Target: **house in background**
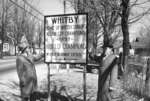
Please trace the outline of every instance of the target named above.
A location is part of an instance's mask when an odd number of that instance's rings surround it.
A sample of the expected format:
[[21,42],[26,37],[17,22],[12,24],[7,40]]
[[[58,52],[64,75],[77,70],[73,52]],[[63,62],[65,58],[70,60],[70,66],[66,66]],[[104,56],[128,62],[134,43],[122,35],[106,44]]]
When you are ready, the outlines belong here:
[[135,55],[144,56],[150,56],[150,40],[143,38],[136,38],[136,40],[131,43],[131,47],[135,50]]

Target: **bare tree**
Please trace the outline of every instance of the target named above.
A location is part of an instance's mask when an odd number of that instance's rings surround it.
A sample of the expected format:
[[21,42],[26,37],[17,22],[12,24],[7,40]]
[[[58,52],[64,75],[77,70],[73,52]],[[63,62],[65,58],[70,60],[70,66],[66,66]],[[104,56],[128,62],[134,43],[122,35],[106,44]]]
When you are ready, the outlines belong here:
[[123,64],[124,69],[126,67],[124,66],[128,63],[127,62],[129,51],[129,44],[130,46],[129,39],[129,32],[128,23],[129,13],[130,15],[129,10],[129,6],[130,0],[122,0],[122,18],[121,23],[123,35],[123,61],[124,59]]
[[[113,45],[113,43],[117,38],[119,35],[120,34],[116,34],[115,36],[113,36],[114,32],[119,28],[118,33],[121,27],[122,28],[123,36],[124,41],[123,39],[124,59],[124,64],[127,64],[127,59],[129,51],[129,33],[128,24],[131,24],[136,22],[140,20],[143,16],[143,15],[148,14],[149,9],[145,12],[143,12],[137,15],[138,14],[133,14],[131,15],[129,20],[129,14],[130,16],[131,12],[129,12],[131,8],[135,7],[135,5],[137,5],[139,0],[134,0],[130,6],[130,0],[99,0],[88,0],[87,3],[82,4],[82,2],[78,3],[80,2],[77,0],[73,2],[73,5],[76,10],[77,9],[76,11],[80,10],[81,6],[85,6],[86,10],[89,14],[89,25],[93,25],[89,27],[89,35],[94,37],[92,38],[95,39],[95,42],[93,42],[94,47],[97,47],[97,43],[98,43],[97,39],[101,38],[98,36],[102,36],[103,38],[103,46],[100,47],[103,47],[103,51],[100,57],[95,57],[95,59],[102,67],[102,60],[105,54],[106,47],[112,45]],[[100,70],[99,75],[99,82],[98,87],[99,85],[98,92],[98,96],[97,101],[101,101],[100,100],[102,94],[100,92],[101,89],[100,84],[102,84],[102,82],[103,80],[105,82],[103,79],[102,81],[101,74],[102,75],[104,71],[101,70],[101,66],[99,69]],[[102,34],[100,35],[99,33],[101,32]],[[118,27],[116,26],[121,26],[118,28]],[[140,5],[142,4],[141,2]],[[95,28],[94,26],[95,24]],[[103,98],[102,100],[104,100]],[[95,31],[92,31],[93,30]]]
[[10,4],[8,0],[2,0],[2,9],[1,14],[2,12],[2,16],[1,19],[2,17],[1,23],[2,21],[1,30],[1,38],[2,42],[1,47],[1,58],[2,58],[4,54],[3,53],[3,43],[7,40],[4,38],[8,36],[7,35],[6,31],[7,31],[10,18],[10,12],[9,11],[12,5]]
[[[6,20],[7,23],[3,23],[5,24],[6,34],[9,33],[10,33],[9,36],[13,39],[15,48],[18,44],[21,38],[25,33],[27,37],[28,35],[27,39],[31,45],[33,45],[33,41],[34,33],[38,30],[34,28],[36,27],[36,25],[39,21],[37,13],[36,12],[38,11],[34,11],[33,6],[32,7],[28,7],[32,5],[28,5],[27,5],[25,1],[21,1],[15,0],[15,2],[11,0],[8,1],[8,5],[9,9],[11,4],[11,9],[7,10],[8,12],[7,14],[8,16]],[[30,4],[33,2],[31,0]],[[8,37],[4,37],[5,39]],[[4,19],[3,21],[5,21]],[[41,20],[40,21],[41,23]]]
[[[112,37],[116,28],[116,24],[118,24],[120,9],[120,4],[119,0],[110,0],[112,1],[106,0],[100,0],[102,1],[96,0],[88,0],[87,3],[84,3],[80,2],[80,5],[85,6],[86,10],[85,12],[88,12],[89,14],[90,19],[89,22],[91,26],[89,28],[89,35],[93,36],[94,41],[95,39],[94,46],[96,49],[98,45],[97,46],[98,41],[102,36],[103,38],[103,46],[100,47],[103,47],[103,51],[101,55],[93,58],[98,63],[100,64],[99,71],[98,86],[97,101],[104,101],[103,97],[102,89],[105,89],[105,91],[108,87],[108,85],[104,87],[103,83],[104,85],[106,81],[107,80],[103,80],[106,79],[108,80],[107,77],[103,79],[103,78],[102,75],[106,72],[103,70],[107,70],[102,68],[103,57],[105,56],[105,52],[107,47],[113,45],[112,42],[115,40],[113,39],[117,37]],[[110,70],[108,74],[105,75],[108,75],[112,71]],[[77,2],[76,2],[77,4],[79,3]]]

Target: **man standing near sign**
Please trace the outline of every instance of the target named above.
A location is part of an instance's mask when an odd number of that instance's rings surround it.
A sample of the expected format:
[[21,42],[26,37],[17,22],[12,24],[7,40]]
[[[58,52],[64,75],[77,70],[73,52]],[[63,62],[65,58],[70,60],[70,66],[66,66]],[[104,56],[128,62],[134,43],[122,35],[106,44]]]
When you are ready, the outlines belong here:
[[36,101],[37,94],[38,95],[42,97],[48,96],[47,95],[43,93],[43,94],[39,92],[37,92],[37,78],[36,71],[34,63],[34,61],[37,61],[41,59],[44,55],[45,54],[43,54],[36,56],[32,55],[28,42],[21,42],[21,44],[19,46],[19,51],[21,51],[21,54],[17,57],[16,62],[17,71],[20,82],[20,86],[21,94],[22,101],[28,101],[30,98],[30,101]]

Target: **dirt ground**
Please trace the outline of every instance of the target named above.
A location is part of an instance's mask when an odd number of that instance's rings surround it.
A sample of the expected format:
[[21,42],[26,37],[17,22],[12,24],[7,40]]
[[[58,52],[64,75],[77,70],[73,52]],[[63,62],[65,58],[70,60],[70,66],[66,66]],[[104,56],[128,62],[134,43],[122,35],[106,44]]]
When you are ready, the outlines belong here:
[[[80,69],[72,68],[68,73],[66,69],[62,69],[58,72],[56,69],[55,72],[50,75],[50,80],[51,98],[52,100],[50,101],[83,101],[83,69]],[[97,96],[98,74],[92,73],[86,73],[86,101],[96,101]],[[120,97],[112,100],[113,101],[138,101],[140,98],[136,96],[131,93],[126,91],[127,90],[122,89],[123,85],[123,81],[119,80],[117,82],[116,88],[117,87],[116,95]],[[18,83],[13,82],[7,85],[9,85],[9,86],[12,90],[8,92],[7,91],[3,92],[0,92],[2,96],[0,97],[6,99],[3,101],[20,101],[20,99],[18,95],[13,95],[15,94],[19,94],[19,87]],[[44,74],[48,73],[45,71],[43,74],[46,77],[41,78],[40,82],[39,83],[39,90],[43,91],[47,91],[47,79],[46,75]],[[40,100],[43,101],[47,101],[45,100]],[[42,76],[42,74],[41,75],[38,76]]]
[[[81,69],[73,69],[69,72],[65,72],[51,75],[50,80],[51,87],[50,87],[52,95],[52,96],[56,97],[57,96],[58,100],[60,96],[60,98],[66,97],[69,101],[69,99],[73,101],[83,101],[83,70]],[[90,73],[86,73],[86,94],[87,92],[86,97],[87,101],[96,101],[97,87],[98,81],[97,83],[98,79],[98,75],[96,74]],[[59,100],[61,101],[63,101],[63,99]],[[41,89],[45,89],[47,88],[43,88]]]
[[[51,75],[50,79],[51,88],[50,86],[51,91],[51,95],[52,101],[83,101],[83,70],[81,69],[72,69],[71,72],[64,72]],[[96,101],[97,96],[98,80],[98,74],[92,73],[86,73],[86,101]],[[118,80],[116,84],[117,90],[116,89],[115,94],[116,98],[112,99],[112,101],[137,101],[141,98],[124,89],[123,88],[123,84],[124,84],[122,80]],[[43,90],[47,88],[46,85],[44,86],[42,86],[41,89],[43,89]],[[43,83],[47,81],[43,80],[44,81]],[[42,88],[42,87],[46,87],[44,88]],[[46,82],[45,84],[47,84]]]

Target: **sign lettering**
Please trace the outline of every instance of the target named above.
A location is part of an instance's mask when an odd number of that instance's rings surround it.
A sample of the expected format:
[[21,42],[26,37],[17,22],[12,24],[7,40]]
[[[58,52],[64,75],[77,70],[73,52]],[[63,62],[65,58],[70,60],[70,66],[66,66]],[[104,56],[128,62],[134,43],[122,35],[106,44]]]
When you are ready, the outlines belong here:
[[46,22],[45,25],[45,62],[52,63],[86,63],[87,47],[87,21],[86,23],[87,15],[85,14],[76,14],[74,15],[66,15],[50,16],[46,16],[45,19]]

